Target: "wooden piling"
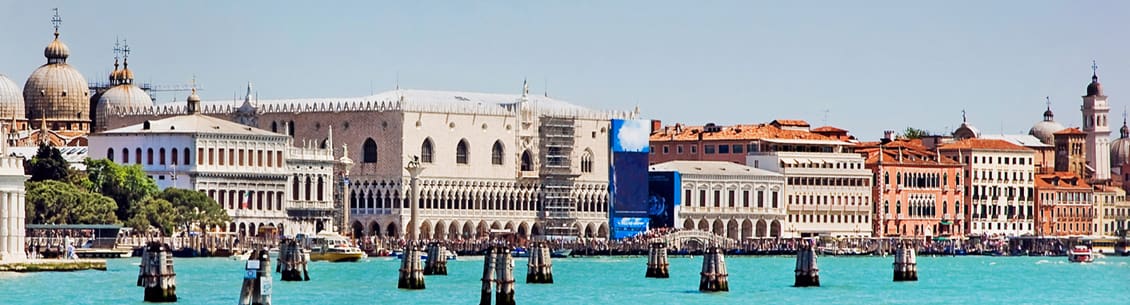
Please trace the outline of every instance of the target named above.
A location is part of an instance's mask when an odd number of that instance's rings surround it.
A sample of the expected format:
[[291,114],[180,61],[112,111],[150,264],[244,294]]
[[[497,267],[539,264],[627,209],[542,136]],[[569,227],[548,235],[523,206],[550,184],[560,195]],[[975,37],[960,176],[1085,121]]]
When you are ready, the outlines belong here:
[[401,267],[399,271],[398,289],[420,290],[425,289],[425,282],[422,265],[420,259],[420,251],[416,246],[415,242],[409,241],[405,247],[404,254],[401,261]]
[[900,243],[895,253],[893,266],[894,270],[893,280],[897,282],[904,281],[918,281],[916,262],[916,249],[911,245]]
[[270,270],[270,261],[269,252],[266,248],[259,250],[254,250],[246,263],[244,280],[242,286],[239,301],[240,305],[271,305],[272,283],[272,274]]
[[798,247],[795,274],[795,287],[818,287],[820,286],[816,252],[814,244],[810,242],[804,242]]
[[297,241],[293,239],[285,239],[280,242],[278,260],[276,267],[276,272],[281,272],[281,281],[309,281],[308,271],[307,267],[308,261],[306,254],[302,252],[302,250]]
[[428,243],[427,252],[427,260],[423,272],[424,275],[448,275],[446,265],[447,261],[446,250],[445,246],[437,242]]
[[544,243],[534,243],[530,250],[529,257],[527,268],[528,266],[526,281],[528,283],[549,284],[553,284],[553,278],[551,256],[551,249]]
[[144,287],[144,302],[177,302],[176,289],[175,272],[173,266],[173,259],[172,250],[169,246],[159,242],[149,242],[145,247],[142,256],[139,273],[137,281],[137,286]]
[[499,250],[495,257],[496,261],[495,265],[497,290],[496,296],[496,305],[515,305],[515,300],[514,295],[515,279],[513,274],[514,264],[513,258],[509,247],[498,247]]
[[484,258],[484,266],[482,280],[482,287],[479,305],[490,305],[492,298],[492,286],[495,280],[495,254],[498,250],[493,247],[487,249]]
[[669,278],[669,268],[667,248],[667,244],[664,242],[654,242],[649,245],[648,263],[645,277],[652,278]]
[[716,246],[711,246],[703,256],[703,260],[699,290],[705,292],[717,292],[728,291],[728,275],[722,250]]

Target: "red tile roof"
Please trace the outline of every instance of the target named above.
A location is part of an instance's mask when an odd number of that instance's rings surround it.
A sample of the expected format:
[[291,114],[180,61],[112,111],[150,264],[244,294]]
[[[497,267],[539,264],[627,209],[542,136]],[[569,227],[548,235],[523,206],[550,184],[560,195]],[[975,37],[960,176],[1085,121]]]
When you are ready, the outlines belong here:
[[939,147],[940,150],[959,150],[966,149],[989,150],[1020,151],[1034,151],[1034,150],[1002,140],[994,139],[981,139],[971,138],[969,139],[963,139],[950,143],[944,144]]
[[1067,128],[1053,133],[1053,135],[1086,135],[1086,133],[1082,131],[1077,128],[1071,127],[1073,128]]
[[[1035,185],[1039,189],[1050,188],[1089,188],[1091,187],[1088,183],[1071,172],[1055,172],[1050,174],[1036,174]],[[1058,185],[1053,184],[1057,180],[1062,182]],[[1070,181],[1072,181],[1076,184],[1072,185]]]
[[785,119],[777,119],[779,120],[775,120],[770,124],[775,124],[781,126],[791,126],[806,127],[811,125],[807,122],[803,120]]

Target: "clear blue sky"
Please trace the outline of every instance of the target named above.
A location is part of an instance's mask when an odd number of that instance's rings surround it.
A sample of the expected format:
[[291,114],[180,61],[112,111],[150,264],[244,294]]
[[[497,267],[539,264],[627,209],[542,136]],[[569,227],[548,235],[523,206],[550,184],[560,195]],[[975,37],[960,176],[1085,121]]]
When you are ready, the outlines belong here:
[[[520,93],[522,78],[529,78],[532,91],[541,94],[547,83],[549,95],[593,108],[628,110],[638,104],[645,117],[689,124],[766,122],[776,118],[806,119],[815,126],[828,124],[848,129],[860,139],[877,139],[883,129],[923,128],[935,132],[947,132],[960,124],[962,108],[984,133],[1023,133],[1042,116],[1045,95],[1051,97],[1058,121],[1069,127],[1080,125],[1079,105],[1095,58],[1115,118],[1130,101],[1130,1],[734,1],[398,1],[394,2],[270,1],[6,1],[0,5],[0,70],[21,85],[31,71],[45,62],[42,51],[51,39],[51,7],[59,7],[64,21],[60,32],[73,53],[69,60],[90,80],[103,79],[112,68],[114,38],[127,38],[132,49],[131,66],[140,81],[161,84],[185,84],[196,74],[206,100],[229,99],[252,80],[262,98],[358,96],[394,88],[398,76],[403,88]],[[159,102],[182,101],[185,93],[158,95]]]

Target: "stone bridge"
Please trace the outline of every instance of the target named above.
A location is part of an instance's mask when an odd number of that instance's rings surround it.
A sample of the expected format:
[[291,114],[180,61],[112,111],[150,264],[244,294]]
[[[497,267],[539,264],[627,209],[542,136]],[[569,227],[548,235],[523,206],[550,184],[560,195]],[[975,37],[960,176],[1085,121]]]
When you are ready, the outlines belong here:
[[726,249],[732,249],[740,247],[737,240],[714,234],[710,232],[699,230],[681,230],[666,235],[650,239],[649,242],[661,241],[667,243],[669,248],[673,249],[676,248],[683,250],[702,250],[711,245],[716,245]]

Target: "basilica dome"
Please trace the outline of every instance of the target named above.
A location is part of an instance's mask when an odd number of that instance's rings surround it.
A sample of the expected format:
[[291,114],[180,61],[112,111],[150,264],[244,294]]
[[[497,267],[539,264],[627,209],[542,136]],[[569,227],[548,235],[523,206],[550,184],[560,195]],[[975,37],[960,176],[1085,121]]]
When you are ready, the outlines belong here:
[[1036,123],[1029,131],[1029,134],[1039,139],[1044,144],[1054,145],[1054,133],[1061,130],[1066,129],[1063,125],[1054,121],[1054,115],[1049,107],[1044,113],[1044,120]]
[[28,78],[23,90],[23,96],[27,117],[34,120],[43,119],[49,121],[80,122],[89,120],[89,94],[87,81],[76,69],[66,63],[69,53],[69,48],[59,39],[57,31],[53,42],[43,51],[49,62],[34,71]]
[[96,102],[94,122],[97,126],[96,129],[107,126],[108,118],[112,116],[111,112],[150,107],[154,106],[151,96],[146,92],[134,84],[134,75],[128,68],[128,58],[127,58],[123,69],[119,70],[117,60],[115,58],[114,70],[110,75],[111,88],[101,93]]
[[0,118],[4,121],[9,121],[13,118],[17,120],[26,120],[24,101],[20,89],[16,83],[4,75],[0,74]]
[[1110,149],[1111,167],[1121,167],[1123,164],[1130,163],[1130,128],[1128,128],[1125,121],[1120,130],[1120,138],[1115,140],[1110,143]]

